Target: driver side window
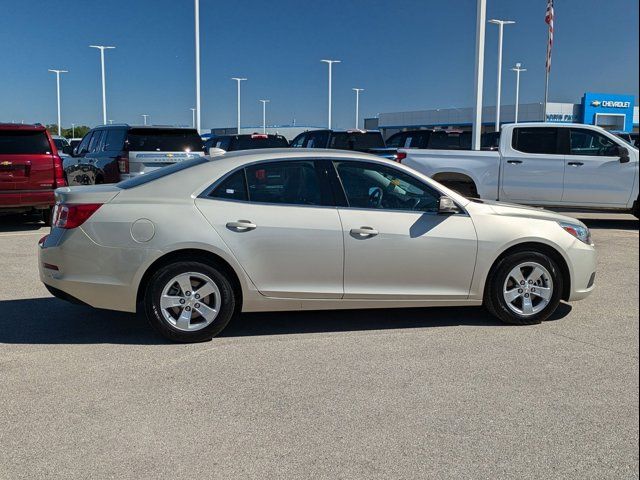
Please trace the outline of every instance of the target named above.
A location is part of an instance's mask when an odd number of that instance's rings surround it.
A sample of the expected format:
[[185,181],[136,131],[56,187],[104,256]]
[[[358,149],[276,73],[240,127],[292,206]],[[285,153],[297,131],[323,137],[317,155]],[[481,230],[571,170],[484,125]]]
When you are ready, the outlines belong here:
[[597,132],[584,129],[570,129],[570,155],[577,155],[600,156],[617,156],[615,149],[617,145],[614,141]]
[[355,208],[393,210],[425,212],[437,212],[440,194],[415,178],[399,170],[383,165],[372,163],[347,161],[349,162],[335,162],[336,169],[350,207]]

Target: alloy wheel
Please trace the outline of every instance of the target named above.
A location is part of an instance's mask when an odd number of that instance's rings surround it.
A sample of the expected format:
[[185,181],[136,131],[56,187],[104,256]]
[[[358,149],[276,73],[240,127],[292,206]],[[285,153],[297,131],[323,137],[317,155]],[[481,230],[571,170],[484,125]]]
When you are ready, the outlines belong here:
[[526,262],[520,264],[513,268],[507,276],[503,289],[503,297],[508,308],[517,314],[523,316],[529,316],[534,315],[543,310],[551,301],[553,294],[553,283],[551,275],[547,269],[539,263],[533,262]]
[[195,331],[203,329],[212,323],[218,315],[221,305],[221,294],[215,282],[206,275],[195,272],[186,272],[173,277],[163,288],[160,299],[160,309],[165,320],[175,328],[182,331]]

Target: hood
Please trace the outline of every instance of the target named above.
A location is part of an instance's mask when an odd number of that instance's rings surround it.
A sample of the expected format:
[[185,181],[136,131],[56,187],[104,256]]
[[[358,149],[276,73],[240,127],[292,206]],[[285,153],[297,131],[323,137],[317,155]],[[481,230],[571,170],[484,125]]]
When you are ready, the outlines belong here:
[[496,201],[485,200],[481,200],[479,204],[484,205],[498,215],[511,216],[513,217],[524,218],[538,219],[570,223],[585,226],[582,222],[575,218],[560,214],[538,207],[533,207]]

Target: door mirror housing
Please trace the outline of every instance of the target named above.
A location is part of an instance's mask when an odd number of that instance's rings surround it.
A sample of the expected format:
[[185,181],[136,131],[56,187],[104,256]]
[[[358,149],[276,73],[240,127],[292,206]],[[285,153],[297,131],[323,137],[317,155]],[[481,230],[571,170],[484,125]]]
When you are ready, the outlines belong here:
[[620,163],[627,163],[630,161],[628,149],[622,146],[618,146],[617,149],[617,154],[619,158]]
[[461,212],[454,201],[449,197],[444,195],[439,198],[438,214],[453,214]]

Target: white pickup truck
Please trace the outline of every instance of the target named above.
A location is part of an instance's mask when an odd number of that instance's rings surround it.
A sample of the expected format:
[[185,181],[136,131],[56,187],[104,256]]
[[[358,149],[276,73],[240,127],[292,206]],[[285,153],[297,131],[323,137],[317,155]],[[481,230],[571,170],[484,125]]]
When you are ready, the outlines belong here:
[[638,217],[639,166],[638,150],[614,135],[599,127],[581,124],[524,123],[503,126],[498,151],[460,151],[413,149],[399,149],[398,161],[470,197],[511,202],[530,205],[579,209],[593,209],[631,212]]

